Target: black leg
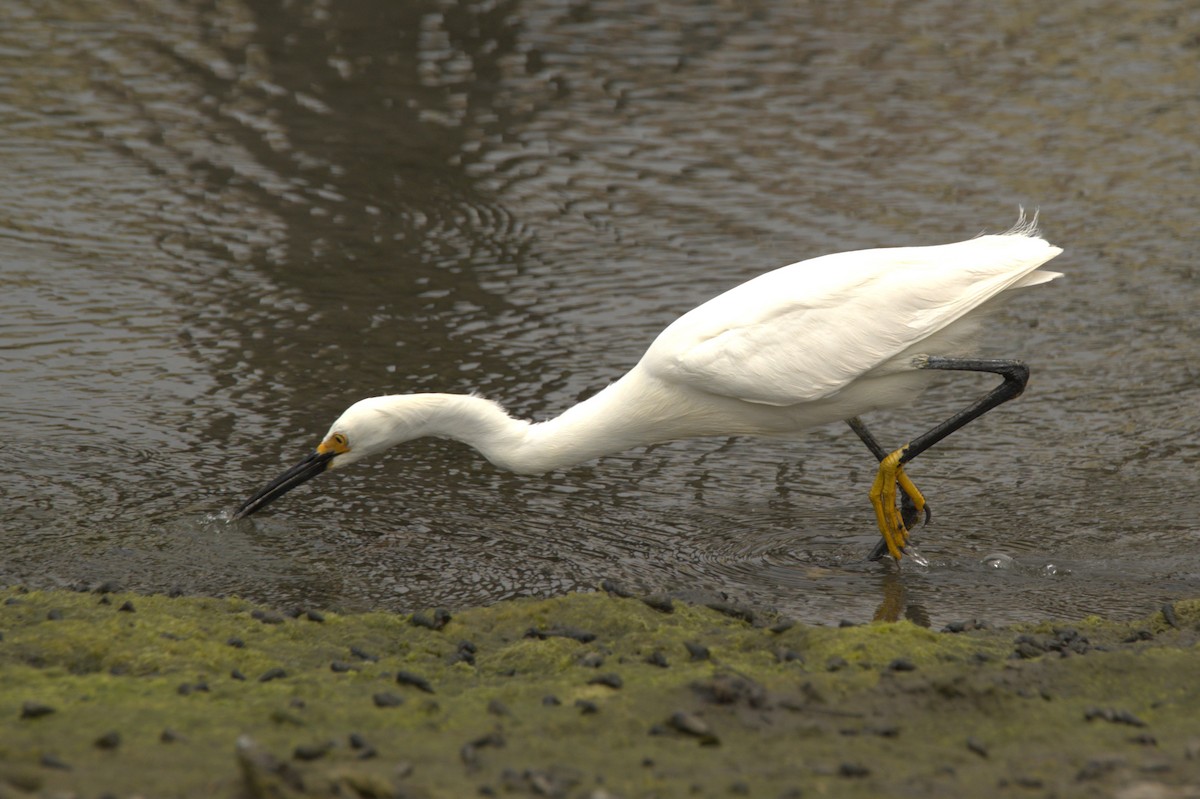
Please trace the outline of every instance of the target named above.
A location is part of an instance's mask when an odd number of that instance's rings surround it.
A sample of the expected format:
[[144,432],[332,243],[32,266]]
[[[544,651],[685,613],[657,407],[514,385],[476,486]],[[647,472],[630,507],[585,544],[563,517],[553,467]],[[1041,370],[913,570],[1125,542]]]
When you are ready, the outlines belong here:
[[[1003,382],[971,405],[914,439],[907,445],[898,450],[897,466],[902,466],[951,434],[992,409],[1020,395],[1026,387],[1030,371],[1024,363],[1014,360],[944,358],[937,355],[923,358],[918,368],[996,373],[1003,378]],[[871,559],[879,559],[887,550],[886,543],[881,541],[871,555]],[[875,453],[878,445],[867,444]],[[859,427],[851,426],[862,437]]]
[[[859,417],[853,417],[846,420],[848,425],[873,454],[878,461],[882,461],[889,453],[885,450]],[[901,502],[901,518],[906,527],[910,529],[915,525],[921,514],[913,500],[907,493],[901,490],[900,494]],[[886,542],[881,538],[867,558],[873,561],[880,560],[887,552]],[[931,519],[931,510],[928,504],[924,505],[924,523],[928,524]]]

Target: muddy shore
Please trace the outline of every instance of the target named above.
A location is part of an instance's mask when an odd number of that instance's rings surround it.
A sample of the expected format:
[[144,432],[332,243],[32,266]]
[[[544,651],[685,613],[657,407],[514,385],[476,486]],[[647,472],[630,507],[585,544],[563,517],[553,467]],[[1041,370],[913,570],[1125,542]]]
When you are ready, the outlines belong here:
[[436,797],[501,796],[589,797],[1024,796],[1200,797],[1200,600],[1177,601],[1137,623],[1095,618],[998,629],[969,619],[936,632],[903,621],[836,628],[802,625],[755,610],[622,595],[620,589],[544,600],[518,600],[450,613],[436,608],[412,616],[267,609],[236,599],[174,598],[101,592],[0,592],[0,796]]

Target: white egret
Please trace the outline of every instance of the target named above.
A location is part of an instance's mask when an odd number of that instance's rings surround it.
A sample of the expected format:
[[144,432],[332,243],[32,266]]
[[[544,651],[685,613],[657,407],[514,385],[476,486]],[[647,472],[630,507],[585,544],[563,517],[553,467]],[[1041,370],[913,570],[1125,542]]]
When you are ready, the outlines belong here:
[[[698,306],[664,329],[630,372],[597,394],[547,421],[535,423],[513,418],[497,403],[478,396],[431,393],[374,397],[358,401],[341,415],[312,454],[259,491],[236,510],[232,519],[247,517],[314,476],[418,437],[438,436],[470,444],[496,466],[523,474],[543,473],[641,445],[691,437],[745,435],[792,437],[815,425],[846,420],[881,463],[869,494],[883,539],[872,557],[888,552],[900,560],[913,522],[926,507],[924,499],[903,470],[904,465],[944,437],[1024,390],[1029,371],[1021,361],[966,359],[981,314],[1009,290],[1042,284],[1061,275],[1037,269],[1062,251],[1039,237],[1035,221],[1022,217],[1010,231],[945,245],[872,249],[826,255],[764,273]],[[1004,382],[968,407],[891,453],[882,448],[858,417],[866,412],[909,404],[925,386],[933,372],[947,369],[1000,374]]]

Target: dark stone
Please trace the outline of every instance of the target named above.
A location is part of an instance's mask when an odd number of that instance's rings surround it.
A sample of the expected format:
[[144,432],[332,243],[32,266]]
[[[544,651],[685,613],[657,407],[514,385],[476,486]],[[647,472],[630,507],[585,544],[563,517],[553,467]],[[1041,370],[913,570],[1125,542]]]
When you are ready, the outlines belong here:
[[33,719],[42,717],[57,712],[54,707],[39,702],[29,701],[23,702],[20,717],[22,719]]
[[371,662],[376,662],[380,659],[378,657],[368,653],[357,646],[351,646],[350,651],[351,655],[359,659]]
[[709,679],[693,683],[691,687],[695,692],[708,701],[717,704],[744,704],[753,708],[761,708],[767,705],[767,694],[763,686],[747,678],[729,674],[721,674]]
[[432,615],[422,612],[414,613],[411,618],[411,624],[440,632],[453,617],[447,609],[440,608],[433,611]]
[[667,668],[670,665],[664,653],[660,650],[657,650],[643,660],[649,664],[663,668]]
[[887,667],[890,671],[901,672],[915,671],[918,667],[912,661],[906,658],[896,658],[889,663]]
[[705,720],[694,714],[682,711],[678,711],[672,714],[667,722],[667,726],[677,731],[691,736],[702,737],[712,736],[712,729]]
[[380,708],[397,707],[404,703],[404,698],[398,695],[388,692],[380,692],[374,694],[372,698],[375,706]]
[[733,603],[720,601],[708,603],[706,607],[724,615],[744,621],[748,623],[754,624],[756,617],[755,611],[751,608]]
[[664,594],[654,594],[642,598],[642,602],[653,610],[664,613],[673,613],[675,608],[673,600],[668,596]]
[[607,673],[593,677],[587,681],[587,685],[603,685],[615,689],[620,689],[623,685],[623,680],[618,674],[612,673]]
[[265,624],[276,625],[286,623],[287,617],[280,613],[275,611],[268,611],[256,609],[251,612],[251,617]]
[[261,683],[268,682],[277,679],[283,678],[287,676],[286,670],[280,667],[273,667],[262,674],[257,680]]
[[1085,711],[1085,720],[1088,721],[1099,719],[1113,723],[1118,723],[1138,727],[1143,727],[1147,726],[1145,722],[1141,720],[1128,711],[1109,708],[1092,707]]
[[293,751],[293,758],[298,760],[307,761],[313,761],[322,758],[334,748],[334,744],[331,740],[326,742],[317,744],[297,745]]
[[103,734],[94,741],[94,746],[101,749],[110,750],[118,748],[121,742],[121,735],[116,731],[110,731]]
[[588,643],[596,639],[595,634],[572,626],[556,625],[545,629],[530,628],[525,632],[525,637],[543,640],[550,637],[566,637],[584,643]]
[[684,645],[688,652],[692,661],[705,661],[710,659],[710,650],[702,644],[692,641],[685,641]]
[[621,598],[632,598],[636,595],[629,587],[617,581],[609,579],[604,579],[601,583],[601,589],[611,595]]
[[411,686],[427,693],[432,694],[436,692],[427,679],[411,672],[402,670],[397,672],[396,679],[397,684]]

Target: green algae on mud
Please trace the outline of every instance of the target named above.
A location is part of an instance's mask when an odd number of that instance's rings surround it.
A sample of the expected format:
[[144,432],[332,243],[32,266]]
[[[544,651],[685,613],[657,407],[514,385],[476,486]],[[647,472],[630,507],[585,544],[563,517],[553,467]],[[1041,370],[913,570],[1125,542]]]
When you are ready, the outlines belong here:
[[1072,624],[937,633],[902,621],[836,629],[784,623],[677,602],[646,602],[599,593],[509,602],[447,614],[279,614],[236,600],[0,591],[0,796],[38,794],[185,796],[455,796],[512,794],[573,797],[983,795],[1011,789],[1026,795],[1200,796],[1200,601],[1182,602],[1139,623],[1115,623],[1093,618]]

